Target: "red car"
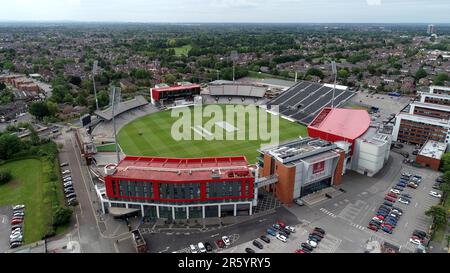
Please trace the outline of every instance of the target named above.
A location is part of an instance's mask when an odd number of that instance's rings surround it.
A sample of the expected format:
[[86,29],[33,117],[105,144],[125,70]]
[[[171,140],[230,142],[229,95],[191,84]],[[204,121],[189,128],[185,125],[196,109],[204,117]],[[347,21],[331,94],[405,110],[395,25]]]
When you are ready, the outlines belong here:
[[385,217],[382,215],[377,215],[376,217],[382,221],[384,221]]
[[298,249],[294,252],[297,253],[305,253],[305,251],[301,249]]
[[277,223],[280,227],[284,229],[286,226],[286,225],[283,221],[279,220],[278,219]]
[[398,196],[394,193],[390,193],[386,195],[393,198],[398,198]]
[[216,241],[217,246],[220,248],[224,248],[225,246],[225,244],[223,240],[221,239],[220,239]]
[[11,225],[17,225],[22,223],[23,221],[24,220],[17,219],[16,220],[12,220],[11,223]]
[[396,202],[396,200],[388,196],[387,196],[383,199],[386,200],[392,203]]
[[391,225],[387,224],[382,224],[382,227],[385,227],[389,229],[389,230],[393,230],[393,227]]
[[369,224],[368,229],[372,230],[376,232],[378,231],[378,227],[374,225],[370,225]]

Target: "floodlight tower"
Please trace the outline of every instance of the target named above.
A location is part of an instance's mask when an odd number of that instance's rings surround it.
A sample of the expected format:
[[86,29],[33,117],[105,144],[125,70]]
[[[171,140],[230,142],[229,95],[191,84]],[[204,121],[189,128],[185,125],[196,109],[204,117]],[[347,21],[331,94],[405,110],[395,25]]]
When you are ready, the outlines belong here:
[[231,58],[233,62],[233,83],[235,80],[235,65],[238,58],[238,54],[237,51],[232,51],[231,54]]
[[332,97],[332,107],[330,108],[334,108],[335,96],[336,85],[337,79],[337,73],[336,62],[334,61],[332,61],[332,75],[333,73],[335,77],[334,80],[334,85]]
[[119,148],[117,138],[117,133],[116,129],[115,116],[116,106],[120,103],[121,93],[121,89],[114,86],[112,86],[112,107],[112,118],[114,135],[115,147],[115,149],[117,157],[117,164],[119,164],[120,160]]
[[99,110],[99,106],[98,101],[96,87],[95,80],[95,76],[97,72],[98,68],[98,61],[96,60],[93,65],[92,72],[92,77],[94,93],[95,98],[96,108],[97,112]]

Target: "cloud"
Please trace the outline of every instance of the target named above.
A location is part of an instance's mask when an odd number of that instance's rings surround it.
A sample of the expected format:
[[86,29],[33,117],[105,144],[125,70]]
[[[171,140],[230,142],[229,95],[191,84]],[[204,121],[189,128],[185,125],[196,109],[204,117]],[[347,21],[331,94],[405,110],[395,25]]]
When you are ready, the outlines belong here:
[[211,2],[211,4],[213,7],[224,8],[245,8],[256,7],[261,4],[259,1],[253,0],[215,0]]
[[383,3],[382,2],[381,0],[366,0],[367,4],[367,5],[372,6],[379,6]]

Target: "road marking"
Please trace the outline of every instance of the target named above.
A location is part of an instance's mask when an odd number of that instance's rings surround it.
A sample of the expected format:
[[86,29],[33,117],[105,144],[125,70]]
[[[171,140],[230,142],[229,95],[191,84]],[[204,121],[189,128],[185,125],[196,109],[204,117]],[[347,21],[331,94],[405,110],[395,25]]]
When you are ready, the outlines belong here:
[[215,237],[219,235],[219,233],[217,234],[211,235],[211,238]]
[[408,222],[406,222],[404,227],[406,228],[408,226]]
[[5,218],[6,217],[2,216],[2,223],[5,223]]
[[418,205],[418,202],[416,202],[415,207],[419,206]]

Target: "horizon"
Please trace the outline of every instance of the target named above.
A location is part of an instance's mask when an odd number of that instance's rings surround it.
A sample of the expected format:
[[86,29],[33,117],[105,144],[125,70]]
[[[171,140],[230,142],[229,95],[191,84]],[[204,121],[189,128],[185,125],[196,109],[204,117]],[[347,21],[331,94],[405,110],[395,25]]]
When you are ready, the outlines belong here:
[[201,0],[154,0],[150,2],[142,0],[129,0],[125,2],[120,0],[41,0],[37,1],[31,0],[0,0],[4,13],[0,14],[0,22],[38,22],[51,23],[55,22],[96,23],[269,23],[306,24],[335,23],[406,24],[411,23],[422,24],[450,24],[448,13],[450,9],[450,3],[445,0],[344,0],[338,2],[327,0],[317,0],[313,2],[305,0],[280,0],[276,1],[262,0],[214,0],[206,2]]

